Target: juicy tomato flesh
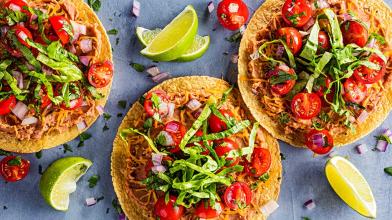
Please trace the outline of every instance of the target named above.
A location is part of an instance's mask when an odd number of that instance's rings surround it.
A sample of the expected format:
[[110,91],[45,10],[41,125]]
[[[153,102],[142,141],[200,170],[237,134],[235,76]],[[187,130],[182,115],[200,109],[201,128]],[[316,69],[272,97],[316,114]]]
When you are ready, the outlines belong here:
[[297,93],[299,94],[295,95],[291,103],[291,109],[295,116],[302,119],[310,119],[316,116],[320,113],[321,107],[321,100],[319,96],[314,93]]
[[[296,81],[291,79],[292,80],[288,80],[282,83],[276,84],[271,86],[271,90],[275,93],[279,95],[285,95],[289,93],[292,89],[294,86]],[[276,66],[274,70],[270,72],[271,77],[270,79],[275,76],[278,76],[280,72],[283,72],[288,74],[295,75],[295,71],[292,69],[286,66],[287,67]]]
[[363,48],[366,44],[369,36],[367,30],[363,25],[356,21],[347,21],[342,24],[341,27],[344,43],[345,45],[353,43]]
[[224,207],[223,203],[219,202],[216,202],[216,206],[215,207],[211,207],[209,203],[210,202],[202,201],[197,206],[195,210],[195,215],[200,218],[205,219],[215,218],[219,216],[222,212],[224,208]]
[[92,65],[89,69],[88,73],[88,77],[89,83],[95,87],[96,88],[101,88],[105,87],[111,82],[113,75],[113,65],[110,61],[106,61],[102,63],[96,63]]
[[386,65],[384,61],[377,55],[373,54],[369,57],[369,61],[373,63],[378,65],[380,68],[379,70],[372,69],[365,66],[361,66],[354,70],[354,77],[358,80],[365,84],[372,84],[377,82],[382,79],[385,73],[386,69]]
[[303,27],[311,18],[313,12],[307,1],[303,0],[286,0],[282,8],[282,16],[284,20],[288,25],[296,27]]
[[249,171],[249,174],[255,177],[259,177],[266,173],[269,169],[271,165],[271,155],[268,149],[257,147],[259,148],[254,148],[254,150],[252,154],[252,160],[250,165],[252,166],[248,167]]
[[365,84],[364,84],[360,81],[355,79],[355,78],[352,77],[348,79],[343,83],[345,94],[344,92],[344,97],[345,97],[347,101],[352,102],[359,104],[366,98],[367,92],[367,88]]
[[218,4],[217,13],[218,19],[222,26],[228,29],[233,31],[238,29],[245,24],[249,16],[249,13],[248,8],[245,3],[241,0],[223,0]]
[[324,31],[320,31],[318,37],[318,45],[319,49],[323,50],[321,51],[326,51],[330,49],[331,48],[331,44],[330,43],[328,34]]
[[10,164],[11,162],[9,161],[16,159],[16,156],[8,156],[4,158],[3,158],[1,162],[0,163],[0,172],[4,179],[8,182],[15,182],[20,180],[24,178],[28,174],[30,166],[30,162],[26,160],[22,159],[19,160],[20,164]]
[[[238,144],[234,141],[233,140],[228,138],[223,138],[225,139],[219,140],[217,141],[217,145],[215,148],[216,154],[220,157],[226,156],[230,151],[234,150],[238,150],[239,148]],[[240,158],[226,158],[226,166],[231,167],[237,165],[239,162]]]
[[[217,116],[213,114],[212,114],[208,120],[209,127],[211,132],[215,133],[223,131],[227,129],[227,126],[225,122],[223,121]],[[218,110],[220,111],[222,115],[229,119],[229,118],[233,117],[233,113],[230,111],[222,109]]]
[[167,100],[167,96],[165,91],[161,90],[156,90],[151,92],[146,95],[144,103],[144,107],[145,111],[149,117],[152,117],[155,113],[159,113],[159,109],[157,109],[155,108],[153,103],[151,99],[153,94],[155,94],[159,97],[161,102],[166,102]]
[[172,153],[175,153],[180,151],[179,145],[186,132],[186,128],[182,123],[175,121],[171,121],[167,123],[166,122],[164,129],[164,131],[168,132],[172,138],[174,142],[174,148],[170,149],[171,154]]
[[170,194],[168,203],[165,202],[165,198],[164,197],[160,197],[155,204],[154,209],[154,215],[160,219],[161,220],[178,220],[183,216],[184,212],[184,207],[175,205],[176,197]]
[[236,182],[226,188],[224,195],[224,199],[225,205],[231,209],[235,210],[239,208],[243,208],[249,205],[251,201],[252,197],[252,193],[251,190],[247,184],[242,182]]
[[5,115],[9,114],[14,107],[15,107],[16,103],[17,103],[16,98],[14,95],[10,95],[9,97],[4,99],[0,101],[0,115]]
[[283,27],[278,30],[278,34],[279,38],[283,39],[291,50],[292,54],[296,54],[301,50],[302,46],[302,37],[298,30],[296,28],[290,27]]
[[17,25],[12,28],[14,30],[18,40],[21,43],[25,46],[29,48],[30,48],[30,46],[26,41],[26,39],[28,39],[32,40],[33,38],[32,34],[28,29],[23,26],[19,25]]
[[[333,144],[333,139],[329,132],[325,130],[321,130],[321,131],[313,129],[306,135],[306,146],[312,151],[317,154],[326,154],[329,152],[330,152],[334,145]],[[321,136],[324,140],[324,144],[323,146],[318,143],[316,144],[314,140],[315,139],[314,136],[316,135]]]
[[54,16],[49,18],[49,21],[53,29],[59,38],[62,44],[64,45],[70,42],[72,33],[72,27],[70,23],[65,17],[61,16]]

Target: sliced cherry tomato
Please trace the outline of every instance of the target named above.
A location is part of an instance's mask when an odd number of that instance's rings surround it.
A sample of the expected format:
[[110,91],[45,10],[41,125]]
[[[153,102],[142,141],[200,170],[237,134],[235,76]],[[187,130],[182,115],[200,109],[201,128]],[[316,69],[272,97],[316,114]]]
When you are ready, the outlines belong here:
[[271,155],[268,149],[257,147],[258,148],[254,148],[254,150],[252,154],[252,160],[250,165],[248,168],[250,176],[251,175],[255,177],[259,177],[266,173],[269,169],[271,165]]
[[16,103],[17,103],[16,98],[14,95],[10,95],[10,96],[6,98],[1,100],[0,103],[0,115],[5,115],[9,114],[14,107],[15,107]]
[[175,153],[180,151],[179,145],[186,132],[186,127],[181,123],[177,121],[171,121],[166,123],[164,128],[163,130],[169,133],[171,136],[174,142],[174,148],[170,149],[171,154],[172,153]]
[[217,201],[214,207],[212,207],[210,206],[210,202],[202,201],[197,206],[195,210],[195,215],[200,218],[205,219],[215,218],[219,216],[222,212],[224,208],[224,207],[223,203]]
[[218,19],[222,26],[228,29],[233,31],[238,29],[245,24],[249,16],[249,13],[248,8],[245,3],[241,0],[223,0],[218,4],[217,13]]
[[285,22],[290,25],[296,27],[303,27],[310,19],[313,13],[311,8],[307,1],[303,0],[286,0],[282,8],[282,16]]
[[329,152],[330,152],[334,145],[333,144],[333,139],[329,132],[325,130],[318,130],[312,129],[306,136],[306,146],[315,153],[318,154],[325,154]]
[[19,42],[21,43],[25,46],[29,48],[30,48],[30,46],[26,41],[27,38],[31,40],[33,39],[33,37],[31,33],[28,29],[23,26],[19,25],[15,25],[12,29],[14,30]]
[[351,20],[344,22],[341,26],[341,28],[343,36],[344,44],[349,44],[353,43],[361,47],[363,47],[366,45],[369,35],[368,36],[368,31],[363,25],[356,21]]
[[14,11],[20,11],[24,13],[29,14],[27,10],[23,9],[23,7],[28,7],[27,2],[23,0],[10,0],[3,6],[10,9]]
[[[212,114],[208,120],[209,127],[211,132],[215,133],[223,131],[227,129],[227,126],[225,122],[223,121],[217,116],[213,114]],[[220,109],[221,114],[227,118],[229,120],[233,117],[233,113],[232,112],[228,110]]]
[[159,98],[159,102],[161,103],[158,103],[159,105],[167,102],[167,95],[165,91],[161,90],[155,90],[155,91],[148,93],[145,98],[144,104],[144,108],[148,116],[152,117],[155,113],[164,114],[166,113],[167,109],[166,110],[166,111],[163,109],[159,109],[159,106],[154,106],[154,104],[152,100],[151,99],[153,95],[154,94],[158,96]]
[[321,107],[321,100],[319,96],[314,93],[297,93],[299,94],[295,95],[291,103],[291,107],[292,111],[296,117],[303,119],[310,119],[316,116],[320,113]]
[[384,61],[377,55],[373,53],[369,58],[369,61],[380,66],[380,70],[377,70],[371,69],[365,66],[361,66],[355,69],[354,72],[354,77],[365,84],[372,84],[377,82],[382,79],[385,73],[386,69],[386,65]]
[[251,201],[252,198],[252,194],[251,190],[247,184],[242,182],[235,182],[226,189],[224,195],[224,201],[227,207],[231,209],[235,210],[239,208],[242,209],[249,205]]
[[[288,80],[284,82],[277,84],[271,86],[271,90],[275,93],[279,95],[285,95],[289,93],[292,89],[294,86],[296,81],[294,80]],[[295,71],[293,69],[286,66],[278,65],[280,66],[276,66],[274,70],[269,72],[270,76],[271,74],[270,83],[272,83],[272,79],[283,73],[284,74],[286,74],[295,75]]]
[[278,30],[278,34],[279,38],[283,39],[291,50],[292,54],[296,54],[301,50],[302,46],[302,37],[298,30],[296,28],[290,27],[283,27]]
[[320,31],[318,37],[318,49],[322,51],[326,51],[332,48],[331,47],[331,46],[328,34],[324,31]]
[[358,104],[362,102],[365,98],[367,94],[367,88],[365,84],[364,85],[361,81],[354,79],[356,78],[351,77],[344,82],[344,92],[345,90],[344,97],[345,97],[347,101],[356,103]]
[[[215,148],[216,153],[219,157],[223,157],[227,155],[230,151],[234,150],[238,150],[239,148],[238,144],[234,141],[233,140],[228,138],[224,138],[224,139],[216,141],[216,145],[217,145]],[[226,164],[224,164],[228,167],[231,167],[237,165],[239,162],[240,158],[226,158]]]
[[331,81],[330,77],[321,77],[316,80],[318,80],[319,79],[323,81],[320,81],[322,82],[316,81],[320,83],[314,85],[313,87],[313,91],[320,97],[324,97],[324,93],[329,86],[330,86],[331,82]]
[[20,180],[24,178],[28,174],[30,166],[30,162],[27,160],[23,159],[19,156],[8,156],[4,158],[3,158],[0,163],[0,172],[4,179],[8,182],[15,182]]
[[155,204],[154,208],[154,212],[155,216],[159,218],[161,220],[178,220],[183,216],[184,212],[184,207],[182,206],[175,205],[175,201],[178,199],[174,196],[170,194],[168,203],[165,202],[165,198],[164,197],[160,197]]
[[53,16],[49,18],[49,22],[50,22],[52,27],[56,33],[63,45],[64,45],[70,42],[71,38],[73,35],[73,29],[68,19],[63,16]]
[[91,85],[92,85],[96,88],[101,88],[105,87],[111,82],[113,75],[113,65],[110,61],[106,61],[102,63],[96,63],[92,65],[89,69],[88,74],[88,79]]

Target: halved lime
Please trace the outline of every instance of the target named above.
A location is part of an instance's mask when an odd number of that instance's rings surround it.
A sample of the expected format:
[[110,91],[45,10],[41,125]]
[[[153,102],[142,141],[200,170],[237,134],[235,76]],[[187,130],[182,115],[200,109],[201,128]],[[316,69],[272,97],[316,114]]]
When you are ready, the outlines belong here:
[[141,51],[141,54],[145,56],[150,59],[157,61],[169,61],[174,60],[180,57],[192,44],[196,35],[198,26],[198,20],[196,12],[192,5],[188,5],[185,9],[164,28],[152,41],[146,48]]
[[[201,37],[203,36],[196,35],[194,40],[192,44],[188,50],[181,56],[177,59],[176,60],[176,61],[185,62],[194,60],[200,58],[207,50],[209,46],[210,42],[210,37],[208,36],[209,35]],[[162,29],[156,28],[158,29],[151,30],[141,27],[137,27],[136,32],[138,38],[141,44],[146,47],[149,43],[151,43],[154,38],[160,33]]]
[[48,204],[57,210],[64,211],[68,210],[69,204],[69,195],[76,190],[76,182],[85,174],[88,169],[92,164],[90,160],[80,157],[66,157],[56,161],[49,166],[43,174],[40,181],[39,186],[40,191],[43,197]]
[[346,159],[340,156],[336,156],[327,161],[325,169],[326,176],[331,186],[340,198],[353,209],[363,216],[370,218],[376,218],[376,203],[373,194],[369,185],[366,180],[356,167],[350,162]]

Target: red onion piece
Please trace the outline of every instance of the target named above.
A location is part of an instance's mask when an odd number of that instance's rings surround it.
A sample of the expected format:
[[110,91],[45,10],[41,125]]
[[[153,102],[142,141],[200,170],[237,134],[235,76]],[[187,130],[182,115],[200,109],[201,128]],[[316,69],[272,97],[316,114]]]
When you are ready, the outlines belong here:
[[263,214],[264,216],[268,216],[274,212],[279,206],[277,202],[273,200],[271,200],[269,201],[260,208],[260,210]]
[[87,206],[92,206],[96,204],[97,202],[98,201],[94,198],[87,198],[85,201]]
[[79,45],[81,50],[82,50],[83,53],[88,53],[92,51],[93,49],[93,44],[92,39],[84,39],[82,40],[81,40]]
[[329,153],[328,156],[330,158],[331,158],[338,155],[337,151],[333,151]]
[[74,35],[78,34],[78,35],[82,34],[80,35],[86,35],[87,33],[87,29],[86,25],[80,24],[75,21],[71,20],[70,22],[72,26],[74,34]]
[[72,43],[71,45],[67,47],[68,51],[74,54],[78,53],[77,52],[75,47]]
[[89,66],[90,62],[92,58],[91,56],[79,56],[79,59],[81,63],[85,66]]
[[135,0],[133,2],[133,7],[132,12],[135,17],[139,17],[140,15],[140,9],[141,5],[139,1]]
[[313,144],[319,147],[321,147],[325,146],[325,142],[323,134],[314,134],[312,138]]
[[167,115],[169,110],[168,103],[164,102],[162,102],[160,103],[158,109],[159,107],[159,113],[161,116],[165,116]]
[[120,213],[118,217],[118,220],[127,220],[127,219],[124,213]]
[[23,31],[21,31],[17,34],[19,38],[25,41],[28,37]]
[[381,152],[386,152],[388,144],[388,142],[383,140],[378,140],[377,142],[376,149]]
[[209,13],[213,13],[212,12],[215,8],[213,1],[210,1],[208,4],[207,8],[209,12]]
[[288,72],[290,71],[290,68],[285,64],[280,64],[278,68],[283,71]]
[[154,166],[151,168],[152,172],[157,173],[164,173],[166,171],[166,167],[162,165],[157,165],[159,166]]
[[242,26],[241,26],[239,30],[241,34],[242,35],[243,35],[246,29],[246,26],[244,25]]
[[15,4],[11,3],[8,7],[10,9],[14,11],[21,11],[21,7]]
[[87,125],[85,121],[80,121],[82,122],[77,123],[77,127],[79,131],[81,131],[87,128]]
[[315,202],[311,199],[310,199],[304,203],[304,207],[305,207],[309,210],[311,210],[315,208],[316,206]]
[[231,62],[235,64],[239,62],[238,61],[239,55],[237,54],[233,54],[231,57]]
[[152,161],[154,166],[162,165],[163,154],[156,153],[152,153]]
[[96,108],[97,112],[98,110],[99,115],[103,115],[104,111],[104,107],[100,105],[97,105]]
[[312,18],[303,26],[303,30],[308,31],[315,23],[315,22],[314,18]]
[[250,55],[251,60],[255,60],[259,58],[260,56],[258,51],[255,51],[254,53]]
[[358,115],[357,121],[360,123],[364,122],[367,118],[368,118],[369,114],[366,110],[363,110],[359,116]]
[[174,145],[174,141],[172,137],[169,133],[165,131],[161,131],[159,134],[159,136],[163,136],[165,140],[164,143],[160,143],[164,146],[170,146]]
[[185,105],[192,111],[194,111],[200,108],[202,104],[197,100],[196,99],[192,99]]
[[37,118],[32,116],[33,117],[29,117],[22,120],[21,125],[28,125],[35,124],[39,121],[38,120]]
[[317,3],[318,9],[329,8],[330,6],[326,0],[318,0]]
[[173,103],[169,103],[168,106],[168,112],[167,116],[170,118],[172,118],[174,114],[175,108],[175,104]]
[[161,73],[153,77],[152,76],[152,80],[156,83],[159,83],[163,81],[168,78],[169,78],[170,74],[168,72],[165,72]]
[[308,35],[311,33],[304,31],[299,31],[300,35],[303,37]]
[[20,72],[13,70],[12,73],[13,76],[17,81],[18,88],[23,89],[24,87],[24,81],[23,74]]
[[158,67],[154,65],[155,66],[151,66],[147,69],[146,70],[146,71],[149,75],[153,77],[158,75],[160,72],[159,68]]
[[18,101],[14,108],[11,111],[21,120],[23,120],[25,116],[28,111],[27,105],[26,105],[22,102]]
[[392,136],[392,131],[389,129],[385,129],[383,133],[383,135],[387,136],[391,138]]
[[352,16],[350,14],[346,13],[338,16],[338,17],[344,21],[341,22],[349,21],[347,20],[352,20]]
[[363,154],[367,152],[368,150],[367,145],[365,144],[361,144],[356,147],[357,151],[359,154]]
[[279,45],[276,52],[276,55],[280,57],[283,56],[285,49],[283,45]]
[[373,37],[370,41],[365,47],[374,48],[375,47],[376,39],[374,38]]

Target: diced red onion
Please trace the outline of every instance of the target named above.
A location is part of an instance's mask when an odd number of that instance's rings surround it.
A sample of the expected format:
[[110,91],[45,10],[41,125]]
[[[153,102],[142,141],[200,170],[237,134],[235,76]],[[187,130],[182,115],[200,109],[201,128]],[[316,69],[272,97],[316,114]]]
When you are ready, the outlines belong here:
[[82,50],[83,53],[88,53],[92,51],[93,49],[93,44],[92,39],[84,39],[82,40],[81,40],[79,45],[81,50]]
[[197,100],[196,99],[192,99],[185,105],[192,111],[194,111],[200,108],[202,104]]
[[76,35],[86,35],[87,33],[87,29],[86,25],[80,24],[75,21],[71,20],[70,22],[72,26],[74,34],[74,35],[78,34]]
[[175,104],[173,103],[169,103],[168,106],[168,112],[167,117],[172,118],[174,114],[175,108]]
[[133,2],[133,7],[132,12],[135,17],[139,17],[140,15],[140,9],[141,5],[139,1],[135,0]]
[[22,120],[21,125],[28,125],[35,124],[39,121],[38,120],[37,118],[32,116],[33,117],[29,117]]
[[74,54],[78,53],[77,52],[75,47],[72,43],[69,47],[68,45],[68,48],[67,48],[69,52],[73,53]]
[[174,143],[174,141],[172,137],[169,133],[165,131],[162,131],[158,134],[164,137],[165,139],[164,143],[160,143],[164,146],[172,146]]
[[85,201],[87,206],[92,206],[96,204],[97,202],[97,200],[96,199],[92,197],[93,198],[87,198]]
[[386,152],[388,144],[388,142],[384,140],[378,140],[377,142],[376,149],[381,152]]
[[308,35],[311,33],[304,31],[299,31],[300,35],[303,37]]
[[337,151],[333,151],[329,153],[328,156],[330,158],[331,158],[338,155]]
[[315,208],[316,206],[315,202],[311,199],[310,199],[304,203],[304,207],[305,207],[309,210],[311,210]]
[[156,83],[159,83],[163,81],[168,78],[169,78],[170,74],[168,72],[165,72],[161,73],[153,77],[152,76],[152,80]]
[[367,43],[366,47],[373,48],[375,47],[376,39],[374,38],[372,38],[368,44]]
[[241,34],[242,35],[243,35],[246,29],[246,26],[244,25],[242,26],[241,26],[239,30]]
[[180,131],[180,126],[176,123],[168,123],[165,128],[166,131],[172,133],[178,133],[179,129]]
[[278,68],[283,71],[288,72],[290,71],[290,68],[285,64],[280,64]]
[[231,57],[231,62],[235,64],[238,63],[239,55],[237,54],[233,54]]
[[9,28],[8,26],[3,26],[3,28],[2,26],[0,30],[1,32],[1,36],[6,36],[4,35],[8,32]]
[[118,220],[127,220],[126,215],[124,213],[120,213],[118,217]]
[[164,102],[161,102],[159,105],[158,110],[159,108],[159,114],[163,116],[166,116],[168,113],[168,109],[169,111],[168,107],[168,103]]
[[21,7],[15,4],[11,3],[8,7],[10,9],[14,11],[21,11]]
[[42,65],[42,71],[47,75],[52,75],[54,73],[53,69],[52,69],[45,65]]
[[366,110],[363,110],[359,116],[358,115],[357,121],[360,123],[364,122],[367,118],[368,118],[369,114]]
[[157,153],[152,153],[152,161],[154,166],[162,165],[163,154]]
[[266,204],[262,206],[260,210],[264,216],[268,216],[274,212],[279,206],[277,202],[273,200],[271,200],[266,203]]
[[77,123],[77,127],[79,131],[81,131],[85,129],[86,127],[87,129],[87,125],[85,121],[80,121],[82,122]]
[[250,55],[251,60],[255,60],[259,58],[260,56],[258,51],[255,51],[254,53]]
[[166,171],[166,167],[162,165],[157,165],[159,166],[154,166],[151,168],[152,172],[157,173],[164,173]]
[[283,45],[279,45],[276,52],[276,55],[280,57],[281,56],[283,56],[285,49]]
[[312,138],[313,144],[319,147],[321,147],[325,146],[325,141],[323,135],[324,134],[314,134]]
[[146,70],[146,71],[149,75],[153,77],[158,75],[160,72],[159,68],[158,67],[154,65],[155,66],[152,66],[147,69]]
[[367,152],[368,150],[368,149],[366,144],[361,144],[356,147],[356,148],[359,154],[363,154]]
[[30,21],[33,21],[37,19],[39,17],[35,14],[32,14],[30,18]]
[[89,66],[90,62],[92,58],[91,56],[79,56],[79,59],[81,63],[85,66]]
[[34,66],[33,67],[30,63],[26,62],[25,63],[25,64],[29,71],[30,70],[31,71],[35,69]]
[[213,13],[212,12],[215,8],[213,1],[210,1],[208,4],[207,8],[208,8],[209,13]]
[[104,107],[100,105],[97,105],[96,108],[97,112],[98,110],[99,115],[103,115],[104,111]]
[[346,13],[344,13],[344,14],[337,16],[343,20],[342,22],[349,21],[347,20],[352,20],[352,16],[350,14]]
[[330,6],[326,0],[318,0],[317,3],[318,9],[329,8]]
[[17,34],[19,38],[25,41],[28,37],[25,33],[26,32],[21,31]]
[[12,73],[13,76],[17,81],[18,88],[23,89],[24,87],[24,81],[23,74],[20,72],[13,70]]
[[11,111],[21,120],[23,120],[25,116],[28,111],[27,105],[26,105],[22,102],[18,101],[14,108]]
[[314,18],[312,18],[303,26],[303,30],[308,31],[315,23],[315,22]]
[[383,135],[390,137],[392,137],[392,131],[389,129],[385,129]]

